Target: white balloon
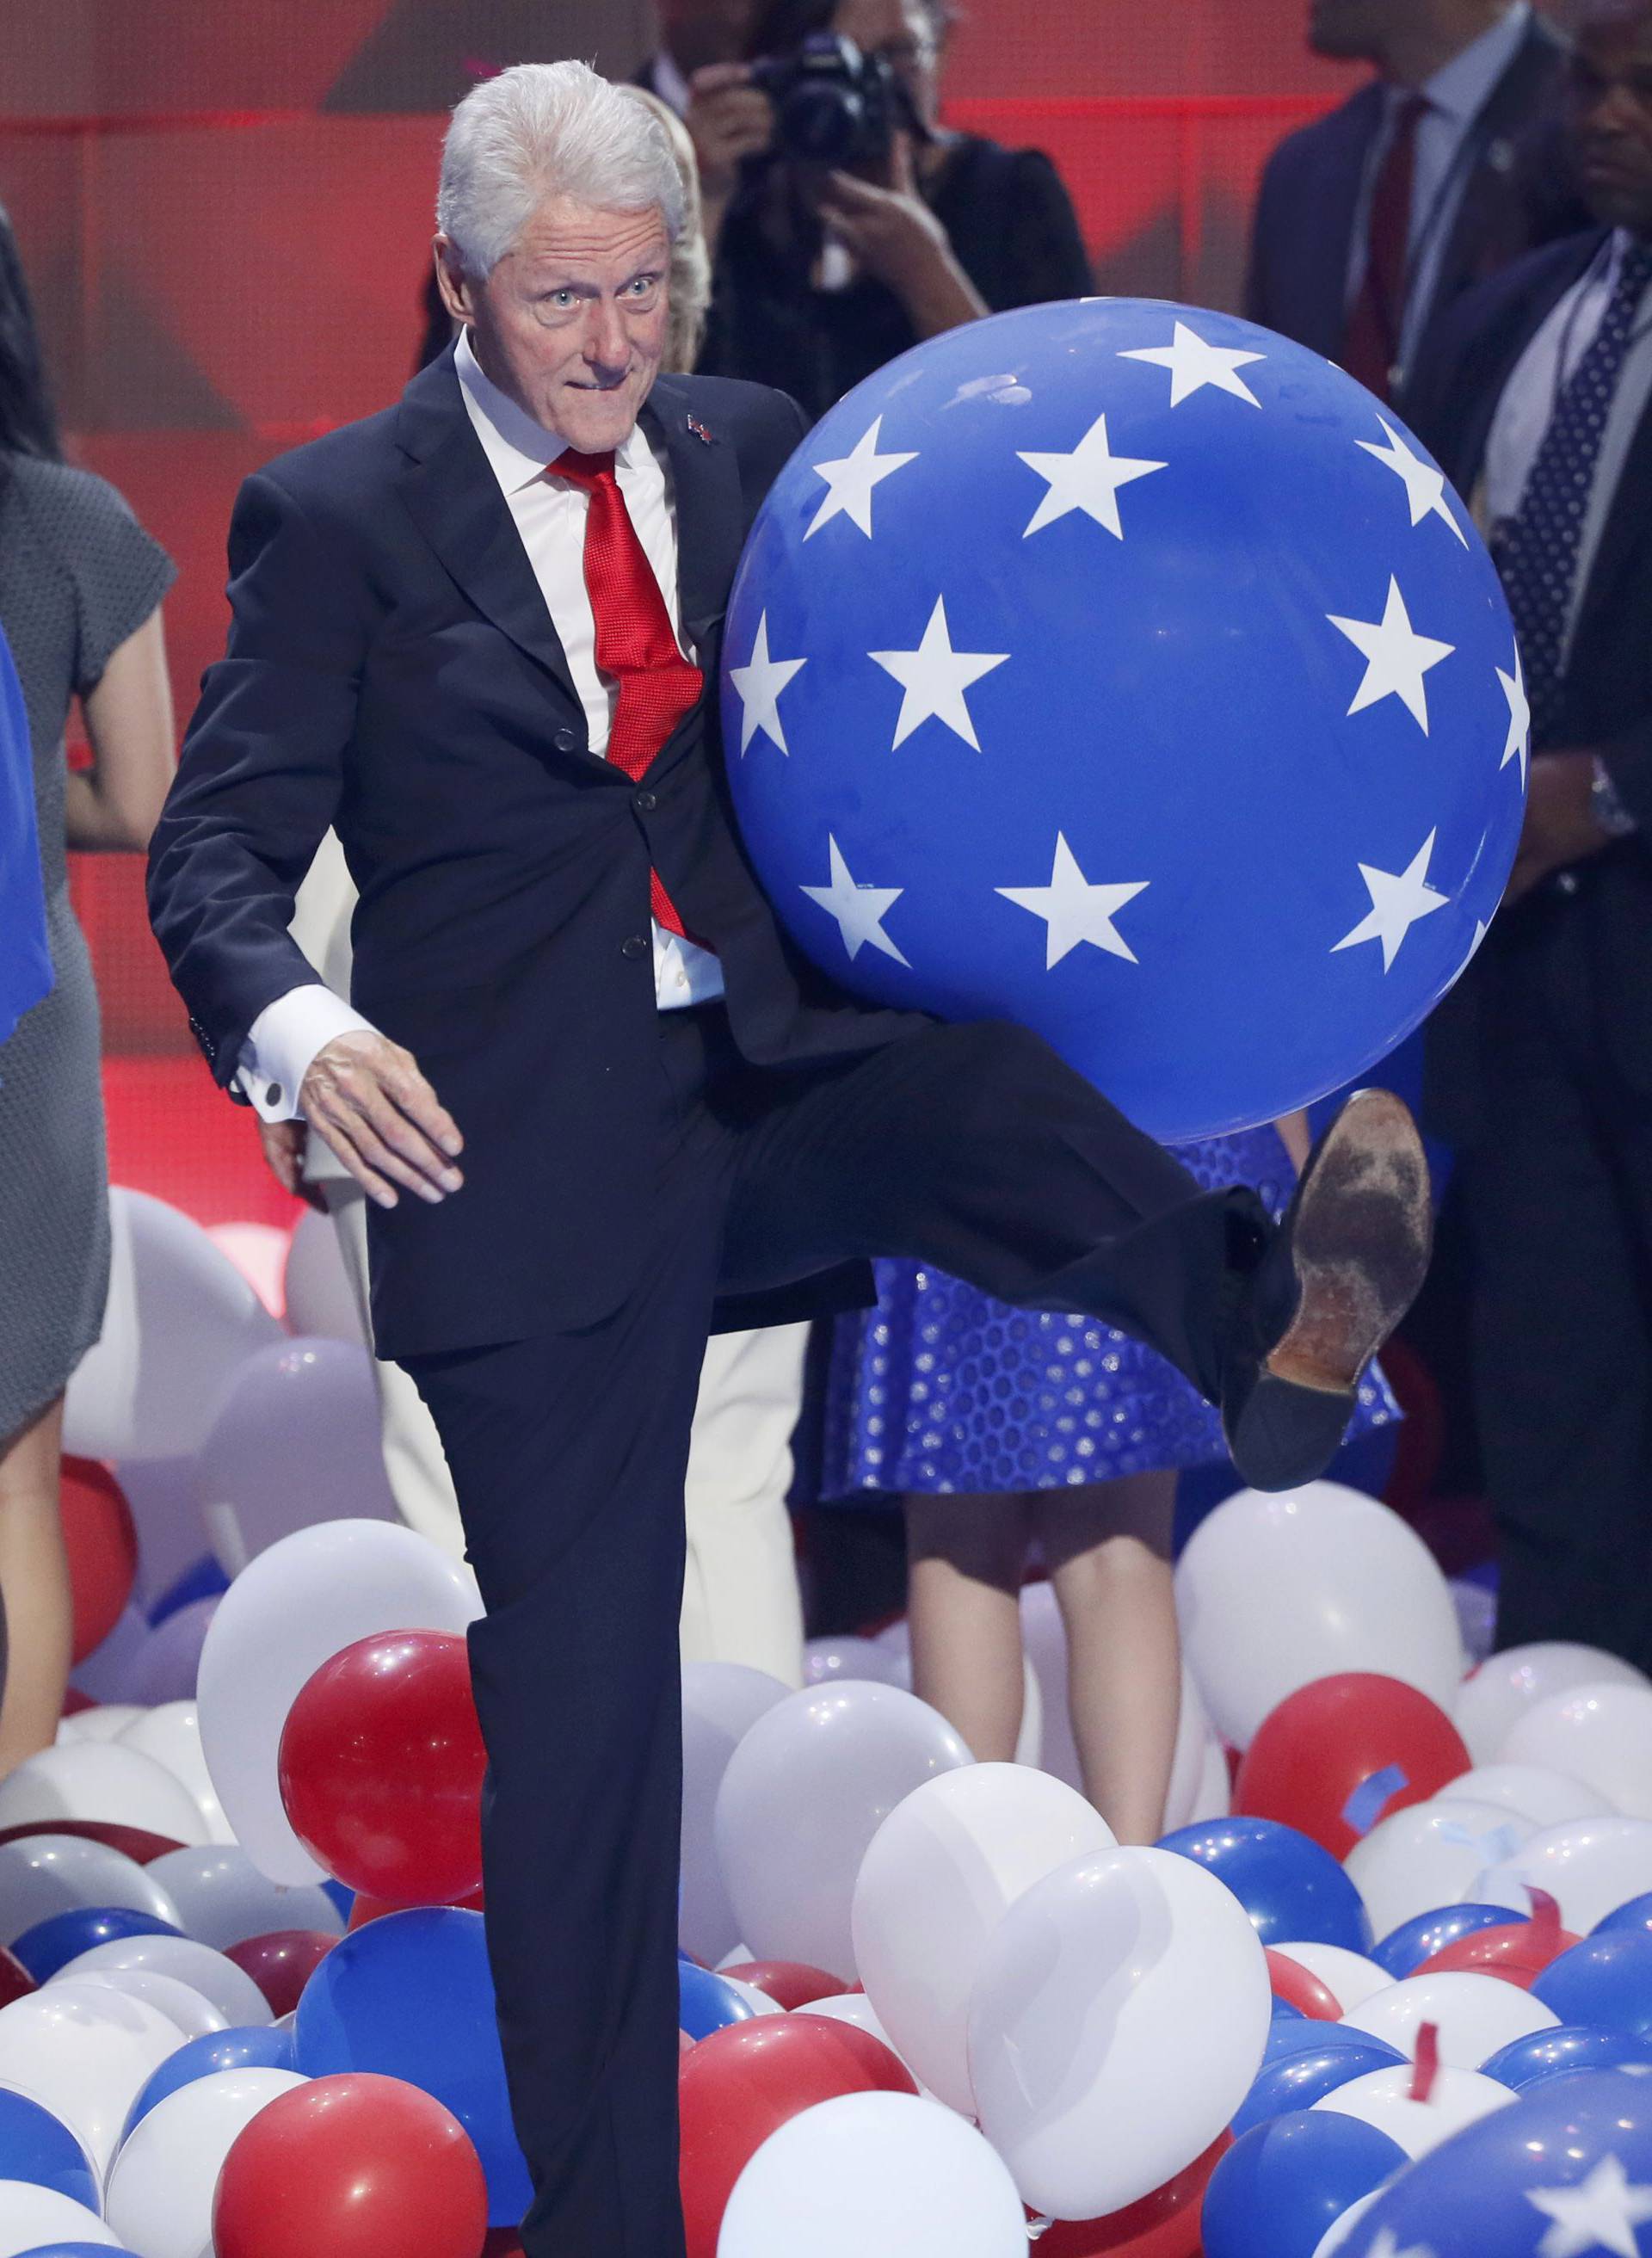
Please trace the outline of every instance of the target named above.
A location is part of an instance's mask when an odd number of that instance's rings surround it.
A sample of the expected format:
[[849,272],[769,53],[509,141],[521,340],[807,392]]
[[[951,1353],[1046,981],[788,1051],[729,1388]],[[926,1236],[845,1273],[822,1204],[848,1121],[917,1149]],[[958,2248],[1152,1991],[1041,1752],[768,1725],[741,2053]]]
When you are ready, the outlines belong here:
[[1042,1768],[1045,1727],[1044,1702],[1041,1684],[1029,1656],[1023,1654],[1023,1708],[1013,1756],[1014,1763],[1036,1768]]
[[211,2216],[216,2182],[230,2146],[252,2119],[279,2096],[308,2082],[294,2072],[261,2067],[212,2072],[164,2098],[147,2112],[120,2149],[109,2178],[105,2204],[107,2220],[115,2233],[144,2258],[210,2258],[214,2247]]
[[148,1872],[169,1892],[178,1909],[178,1924],[188,1935],[222,1952],[250,1938],[289,1929],[307,1929],[342,1935],[345,1921],[334,1899],[318,1885],[286,1885],[268,1881],[238,1844],[216,1844],[167,1852],[153,1861]]
[[685,1664],[682,1672],[683,1799],[681,1820],[679,1943],[705,1962],[720,1963],[739,1939],[738,1927],[716,1859],[713,1820],[717,1793],[733,1751],[752,1723],[789,1696],[792,1689],[767,1672],[737,1663],[704,1662]]
[[[1161,1832],[1167,1833],[1194,1823],[1202,1817],[1226,1815],[1229,1782],[1225,1759],[1192,1672],[1184,1661],[1181,1668],[1178,1729],[1168,1784]],[[1221,1766],[1220,1811],[1208,1808],[1216,1790],[1216,1767]]]
[[194,1701],[180,1701],[165,1703],[143,1714],[118,1735],[117,1745],[134,1748],[162,1765],[183,1785],[200,1809],[209,1843],[229,1843],[234,1839],[212,1785],[202,1746],[196,1705]]
[[337,1228],[330,1218],[311,1210],[301,1215],[292,1234],[286,1261],[285,1296],[287,1322],[294,1335],[331,1337],[368,1348],[371,1345],[338,1242]]
[[23,1761],[0,1784],[0,1828],[67,1818],[135,1827],[187,1844],[206,1840],[207,1822],[195,1800],[174,1775],[152,1757],[121,1743],[82,1741],[49,1748]]
[[1507,1905],[1523,1913],[1529,1911],[1528,1888],[1543,1890],[1558,1901],[1563,1927],[1579,1935],[1586,1935],[1606,1914],[1635,1897],[1652,1891],[1652,1821],[1615,1814],[1573,1821],[1534,1834],[1508,1857],[1478,1874],[1459,1894],[1463,1900]]
[[1443,1795],[1429,1802],[1407,1807],[1379,1821],[1349,1853],[1343,1864],[1367,1907],[1376,1936],[1383,1937],[1415,1914],[1464,1899],[1470,1881],[1487,1865],[1514,1854],[1535,1828],[1500,1805],[1474,1803]]
[[1528,1708],[1507,1733],[1500,1755],[1508,1762],[1552,1768],[1585,1784],[1626,1815],[1652,1821],[1652,1687],[1599,1679],[1554,1694]]
[[814,1686],[853,1679],[900,1685],[907,1672],[902,1656],[866,1638],[845,1635],[819,1638],[806,1643],[804,1651],[804,1685]]
[[285,1312],[284,1275],[292,1233],[275,1225],[250,1222],[232,1222],[207,1226],[209,1238],[252,1287],[269,1312],[280,1322]]
[[1063,1781],[1016,1764],[977,1764],[931,1779],[899,1802],[871,1839],[854,1889],[851,1920],[854,1956],[861,1980],[902,2056],[939,2099],[965,2114],[975,2114],[968,2057],[970,1997],[989,1941],[1007,1909],[1035,1883],[1075,1858],[1115,1846],[1111,1830],[1090,1804]]
[[807,2003],[792,2011],[795,2015],[817,2015],[853,2025],[881,2041],[904,2066],[923,2091],[927,2092],[911,2065],[899,2053],[866,1992],[853,1992],[828,1996]]
[[1209,1819],[1229,1815],[1231,1809],[1232,1783],[1224,1748],[1212,1732],[1204,1753],[1199,1783],[1186,1824],[1197,1824]]
[[981,2125],[1029,2205],[1061,2219],[1089,2219],[1118,2210],[1156,2189],[1195,2161],[1231,2120],[1263,2060],[1273,2002],[1263,1949],[1239,1900],[1197,1863],[1159,1850],[1113,1848],[1072,1861],[1034,1885],[1009,1907],[988,1943],[969,2010],[969,2074]]
[[1437,2073],[1428,2101],[1411,2098],[1415,2070],[1408,2063],[1365,2073],[1324,2095],[1311,2106],[1363,2120],[1389,2135],[1414,2162],[1456,2132],[1517,2098],[1514,2091],[1473,2070],[1443,2066]]
[[1477,1765],[1499,1761],[1508,1734],[1519,1718],[1540,1702],[1579,1685],[1608,1682],[1645,1686],[1652,1683],[1635,1667],[1601,1650],[1576,1643],[1543,1641],[1495,1652],[1465,1679],[1448,1708]]
[[59,1743],[69,1740],[112,1741],[119,1738],[128,1727],[147,1714],[142,1705],[128,1702],[102,1703],[63,1717],[56,1736]]
[[1344,2018],[1374,1994],[1391,1986],[1395,1979],[1373,1960],[1343,1947],[1315,1942],[1290,1942],[1270,1947],[1319,1978],[1333,1994]]
[[181,1909],[160,1879],[127,1856],[100,1843],[79,1836],[41,1834],[0,1845],[0,1943],[9,1946],[36,1923],[76,1907],[122,1907],[147,1914],[181,1929],[186,1926]]
[[1437,2027],[1440,2061],[1448,2067],[1476,2070],[1503,2046],[1533,2032],[1558,2026],[1560,2018],[1521,1987],[1489,1974],[1450,1971],[1416,1975],[1392,1984],[1341,2017],[1344,2025],[1371,2033],[1410,2056],[1418,2029],[1425,2021]]
[[724,1979],[731,1990],[750,2007],[754,2014],[762,2016],[787,2013],[783,2005],[758,1987],[739,1978],[731,1972],[725,1971]]
[[116,1969],[82,1966],[76,1970],[76,1982],[102,1985],[148,2002],[174,2022],[185,2040],[228,2028],[228,2020],[197,1988],[159,1970],[142,1968]]
[[1607,1814],[1613,1807],[1609,1800],[1578,1779],[1546,1767],[1523,1763],[1493,1763],[1477,1766],[1439,1789],[1441,1797],[1499,1805],[1543,1829],[1573,1819]]
[[131,2104],[153,2072],[183,2041],[177,2025],[153,2005],[103,1985],[55,1979],[39,1990],[0,2009],[0,2084],[17,2086],[59,2117],[82,2141],[100,2176],[107,2170]]
[[[154,1633],[136,1599],[131,1599],[123,1608],[114,1626],[96,1648],[72,1670],[70,1683],[74,1689],[94,1702],[110,1707],[145,1706],[137,1679]],[[68,1737],[78,1741],[101,1736],[95,1734],[81,1733]]]
[[96,1459],[146,1460],[192,1456],[203,1444],[221,1396],[244,1359],[282,1335],[280,1327],[234,1265],[191,1218],[146,1195],[119,1188],[111,1190],[112,1269],[101,1337],[68,1382],[63,1441],[68,1452]]
[[795,1958],[836,1973],[847,1983],[854,1978],[850,1911],[856,1877],[871,1837],[896,1805],[928,1779],[974,1762],[963,1742],[937,1712],[897,1687],[865,1682],[848,1682],[795,1692],[759,1718],[741,1739],[725,1771],[713,1812],[713,1834],[719,1864],[742,1938],[760,1957]]
[[756,1956],[744,1943],[737,1943],[716,1963],[714,1972],[721,1974],[728,1972],[742,1964],[748,1964],[755,1961]]
[[51,2246],[72,2243],[117,2247],[117,2239],[93,2211],[54,2191],[31,2182],[0,2179],[0,2258],[22,2258]]
[[1477,1665],[1491,1653],[1495,1639],[1497,1601],[1495,1593],[1480,1584],[1464,1578],[1453,1578],[1450,1587],[1457,1617],[1460,1636],[1467,1663]]
[[1027,2247],[1023,2210],[1007,2171],[982,2137],[954,2113],[921,2097],[870,2091],[841,2096],[803,2110],[764,2141],[749,2159],[730,2194],[717,2244],[721,2258],[1025,2258]]
[[1264,1717],[1288,1694],[1323,1675],[1366,1671],[1400,1679],[1448,1708],[1460,1677],[1462,1654],[1455,1609],[1446,1580],[1428,1549],[1400,1517],[1374,1499],[1322,1480],[1282,1495],[1242,1491],[1206,1516],[1185,1547],[1176,1570],[1176,1597],[1187,1656],[1216,1729],[1234,1746],[1246,1747]]
[[224,1955],[190,1938],[160,1935],[114,1939],[92,1947],[67,1964],[46,1989],[62,1982],[73,1983],[96,1970],[146,1969],[174,1977],[198,1991],[223,2014],[230,2027],[270,2024],[273,2015],[265,1997],[249,1975]]
[[482,1612],[473,1578],[466,1566],[410,1529],[369,1520],[340,1520],[299,1530],[268,1548],[236,1579],[213,1618],[201,1657],[197,1704],[204,1755],[226,1821],[253,1862],[272,1879],[289,1883],[318,1882],[323,1871],[304,1850],[287,1820],[278,1781],[279,1739],[293,1700],[322,1664],[359,1638],[389,1629],[429,1629],[460,1633]]

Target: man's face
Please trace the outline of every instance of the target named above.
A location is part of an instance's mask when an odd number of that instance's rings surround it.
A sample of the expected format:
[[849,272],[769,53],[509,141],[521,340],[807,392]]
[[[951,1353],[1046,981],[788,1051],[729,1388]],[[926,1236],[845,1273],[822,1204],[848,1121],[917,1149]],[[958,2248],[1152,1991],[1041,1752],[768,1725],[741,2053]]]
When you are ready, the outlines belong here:
[[932,129],[938,115],[939,53],[932,20],[919,0],[840,0],[831,22],[833,32],[854,41],[864,53],[883,54],[899,75],[919,117]]
[[1411,0],[1310,0],[1308,39],[1312,52],[1329,59],[1381,61],[1397,16],[1411,13]]
[[557,195],[536,207],[514,245],[482,283],[454,273],[452,248],[438,237],[443,295],[455,317],[472,323],[472,346],[485,372],[540,425],[583,453],[605,452],[627,438],[659,369],[666,332],[669,239],[659,207],[636,212],[608,209]]
[[1584,194],[1600,221],[1652,237],[1652,5],[1617,5],[1590,8],[1579,26],[1571,73],[1570,133]]

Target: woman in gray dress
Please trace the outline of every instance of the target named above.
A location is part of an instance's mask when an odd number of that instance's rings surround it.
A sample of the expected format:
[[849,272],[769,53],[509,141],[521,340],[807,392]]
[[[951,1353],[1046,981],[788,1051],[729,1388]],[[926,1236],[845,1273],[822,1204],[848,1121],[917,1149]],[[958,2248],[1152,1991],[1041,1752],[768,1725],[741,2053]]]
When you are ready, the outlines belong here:
[[[11,1636],[10,1664],[0,1715],[0,1776],[54,1738],[69,1665],[72,1611],[58,1508],[63,1394],[71,1374],[101,1331],[110,1256],[97,1008],[88,953],[67,892],[66,849],[138,852],[146,847],[174,764],[174,728],[159,608],[174,567],[111,487],[62,462],[27,292],[9,224],[0,212],[0,623],[14,655],[27,712],[54,985],[0,1047],[0,1589]],[[78,697],[93,757],[89,769],[67,770],[64,721]]]

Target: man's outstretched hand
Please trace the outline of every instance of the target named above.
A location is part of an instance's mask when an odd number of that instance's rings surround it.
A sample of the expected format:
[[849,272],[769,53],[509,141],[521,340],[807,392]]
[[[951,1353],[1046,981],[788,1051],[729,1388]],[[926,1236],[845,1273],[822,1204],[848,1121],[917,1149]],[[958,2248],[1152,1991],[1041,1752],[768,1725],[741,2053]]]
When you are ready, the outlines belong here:
[[454,1163],[464,1147],[458,1129],[408,1052],[378,1033],[358,1029],[334,1038],[317,1053],[304,1077],[298,1098],[304,1117],[372,1197],[386,1209],[398,1204],[399,1186],[433,1204],[461,1188],[463,1176]]

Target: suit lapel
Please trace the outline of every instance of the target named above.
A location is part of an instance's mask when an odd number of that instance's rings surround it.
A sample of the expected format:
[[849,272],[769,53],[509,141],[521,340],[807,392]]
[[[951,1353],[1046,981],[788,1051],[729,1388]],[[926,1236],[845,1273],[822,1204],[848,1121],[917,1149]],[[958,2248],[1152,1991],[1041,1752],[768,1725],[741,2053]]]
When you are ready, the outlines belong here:
[[1646,543],[1652,517],[1648,498],[1652,496],[1652,400],[1646,403],[1621,471],[1582,596],[1573,642],[1575,650],[1591,617],[1610,600],[1622,577]]
[[1564,52],[1559,41],[1535,18],[1515,53],[1470,127],[1463,189],[1436,273],[1430,306],[1443,309],[1471,282],[1506,265],[1527,248],[1513,178],[1519,163],[1519,143],[1558,79]]
[[670,468],[676,515],[679,612],[684,636],[703,655],[724,612],[747,529],[737,457],[732,439],[695,412],[691,387],[663,375],[656,380],[641,418],[651,444],[664,455]]
[[1301,278],[1305,340],[1327,357],[1335,359],[1343,346],[1351,243],[1366,164],[1384,113],[1381,88],[1374,84],[1363,89],[1327,120],[1315,191],[1295,217],[1301,230],[1300,251],[1293,255]]

